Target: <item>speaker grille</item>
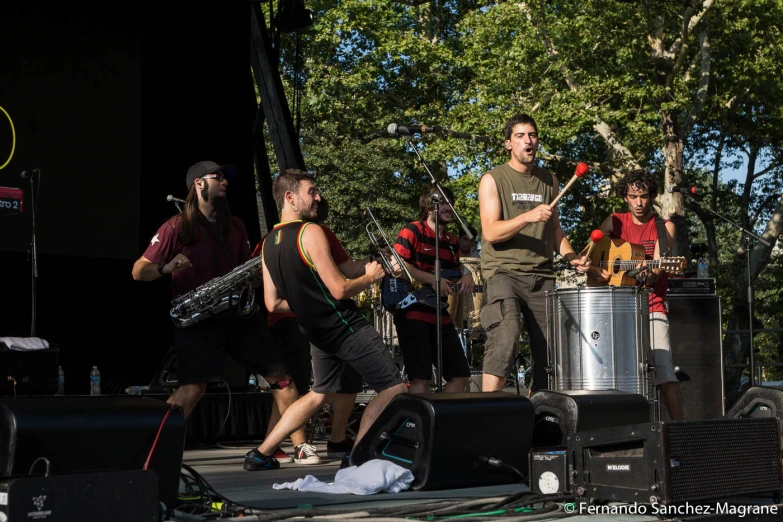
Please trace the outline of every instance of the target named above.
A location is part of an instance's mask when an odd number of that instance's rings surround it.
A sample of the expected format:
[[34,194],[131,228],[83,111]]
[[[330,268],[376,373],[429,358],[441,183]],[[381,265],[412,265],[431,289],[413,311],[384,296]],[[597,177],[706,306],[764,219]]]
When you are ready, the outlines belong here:
[[741,419],[712,422],[673,422],[664,424],[666,468],[670,478],[668,482],[669,501],[673,503],[703,499],[714,499],[753,493],[777,491],[781,485],[781,451],[778,418]]

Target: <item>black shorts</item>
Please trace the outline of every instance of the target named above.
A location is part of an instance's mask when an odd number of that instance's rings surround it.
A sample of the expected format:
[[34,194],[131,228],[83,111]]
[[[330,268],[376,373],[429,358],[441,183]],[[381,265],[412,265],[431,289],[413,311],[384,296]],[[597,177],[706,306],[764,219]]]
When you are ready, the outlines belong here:
[[[416,379],[429,381],[432,377],[432,369],[433,365],[437,366],[437,337],[436,324],[403,317],[404,314],[397,314],[394,320],[400,348],[403,354],[406,372],[410,380]],[[470,377],[470,370],[465,353],[462,348],[459,338],[453,323],[442,324],[442,357],[443,361],[442,376],[446,379],[457,377]]]
[[226,353],[238,363],[252,373],[258,373],[265,377],[277,377],[287,375],[288,371],[281,348],[274,340],[268,330],[262,323],[257,313],[248,318],[231,317],[214,317],[183,329],[175,328],[175,345],[177,357],[178,384],[190,384],[222,381]]
[[[312,373],[311,345],[306,337],[302,332],[295,318],[287,317],[273,324],[270,328],[270,332],[284,353],[286,363],[300,395],[304,395],[310,390]],[[339,393],[354,394],[361,392],[363,388],[363,378],[352,366],[347,365],[340,381]]]
[[349,372],[351,367],[362,376],[370,388],[378,393],[403,382],[397,367],[379,335],[371,325],[367,324],[349,336],[337,350],[328,353],[313,345],[311,351],[313,362],[314,381],[313,390],[319,393],[341,392],[348,393],[341,390],[342,379],[345,373]]

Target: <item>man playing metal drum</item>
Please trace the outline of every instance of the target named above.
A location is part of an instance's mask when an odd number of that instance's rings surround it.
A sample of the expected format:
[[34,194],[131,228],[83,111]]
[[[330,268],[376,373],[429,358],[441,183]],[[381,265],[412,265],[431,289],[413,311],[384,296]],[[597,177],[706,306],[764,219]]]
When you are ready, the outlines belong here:
[[530,340],[533,363],[533,377],[531,393],[547,387],[547,342],[544,330],[546,322],[546,292],[554,289],[553,255],[556,251],[581,273],[586,273],[590,263],[589,258],[576,254],[561,227],[557,207],[549,208],[559,192],[559,183],[554,175],[534,164],[539,143],[536,122],[527,114],[518,114],[509,119],[505,127],[505,147],[510,153],[510,161],[482,175],[479,187],[479,201],[483,240],[481,255],[481,268],[486,281],[486,304],[481,311],[481,323],[487,334],[483,369],[482,390],[488,392],[501,390],[516,360],[519,340],[519,316],[523,314]]
[[[628,206],[629,212],[612,214],[602,223],[601,230],[604,234],[644,247],[646,260],[661,259],[661,250],[668,255],[675,240],[675,227],[672,221],[655,219],[652,208],[652,202],[658,194],[658,186],[655,177],[647,170],[638,169],[632,171],[617,183],[616,190],[624,199]],[[668,289],[668,274],[660,268],[635,271],[640,282],[652,290],[649,295],[650,326],[650,341],[655,368],[655,384],[660,390],[663,401],[672,420],[681,420],[683,416],[683,400],[679,384],[674,370],[669,339],[669,325],[665,303],[665,299]],[[610,272],[597,266],[591,266],[589,276],[597,281],[609,282]],[[666,234],[664,248],[659,234]]]

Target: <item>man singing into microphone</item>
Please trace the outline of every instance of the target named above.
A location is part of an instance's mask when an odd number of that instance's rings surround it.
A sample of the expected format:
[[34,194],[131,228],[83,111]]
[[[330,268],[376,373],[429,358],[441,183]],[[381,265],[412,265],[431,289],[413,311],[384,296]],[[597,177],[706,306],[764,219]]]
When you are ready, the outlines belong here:
[[[142,256],[133,264],[132,275],[136,281],[152,281],[164,277],[169,279],[173,298],[183,295],[217,277],[223,276],[251,258],[246,228],[239,218],[232,216],[226,200],[228,181],[235,173],[234,166],[202,161],[190,166],[186,176],[187,196],[183,213],[170,218],[160,227]],[[296,388],[286,385],[290,380],[282,352],[256,314],[242,319],[229,310],[187,327],[175,329],[175,344],[179,387],[166,402],[183,407],[186,419],[204,394],[208,382],[221,382],[226,352],[253,373],[260,373],[274,388],[272,395],[279,408],[283,410],[297,399]]]
[[509,162],[483,174],[479,187],[479,202],[482,231],[481,267],[485,282],[486,303],[480,313],[481,324],[487,335],[483,367],[482,391],[488,392],[502,390],[516,359],[520,337],[519,318],[522,313],[530,340],[533,374],[530,393],[547,388],[547,343],[544,327],[546,323],[546,292],[554,289],[553,255],[556,251],[581,273],[586,273],[590,263],[589,259],[575,253],[561,227],[557,207],[550,209],[549,205],[559,193],[559,182],[552,173],[535,165],[538,142],[537,126],[533,118],[525,114],[518,114],[508,120],[505,127],[505,148],[511,153]]
[[[675,240],[675,225],[670,221],[657,218],[653,214],[652,203],[658,193],[658,186],[655,178],[648,170],[638,169],[632,171],[617,183],[616,190],[624,199],[630,212],[611,214],[602,224],[601,229],[605,236],[617,237],[630,243],[644,246],[646,259],[661,259],[661,253],[670,254]],[[655,383],[660,391],[671,420],[681,420],[683,416],[683,400],[679,384],[674,370],[669,339],[669,327],[665,299],[668,289],[668,274],[660,269],[642,270],[637,277],[642,284],[652,289],[649,295],[649,305],[651,329],[650,333],[652,353],[655,366]],[[589,272],[591,277],[598,281],[608,282],[611,278],[609,272],[593,265]],[[661,234],[666,236],[662,241]]]

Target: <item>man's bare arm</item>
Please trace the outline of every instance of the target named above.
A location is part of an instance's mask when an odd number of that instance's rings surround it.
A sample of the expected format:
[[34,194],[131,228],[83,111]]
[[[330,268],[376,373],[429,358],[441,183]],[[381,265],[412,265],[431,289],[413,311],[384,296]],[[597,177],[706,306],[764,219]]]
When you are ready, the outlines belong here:
[[278,313],[290,312],[291,311],[287,301],[282,299],[277,290],[266,266],[262,261],[264,302],[266,307],[269,312]]
[[378,263],[373,261],[367,265],[365,274],[355,279],[345,279],[333,259],[326,236],[322,229],[317,226],[306,226],[302,238],[303,251],[311,261],[323,282],[336,299],[347,299],[355,296],[376,281],[382,279],[384,273],[382,268]]

